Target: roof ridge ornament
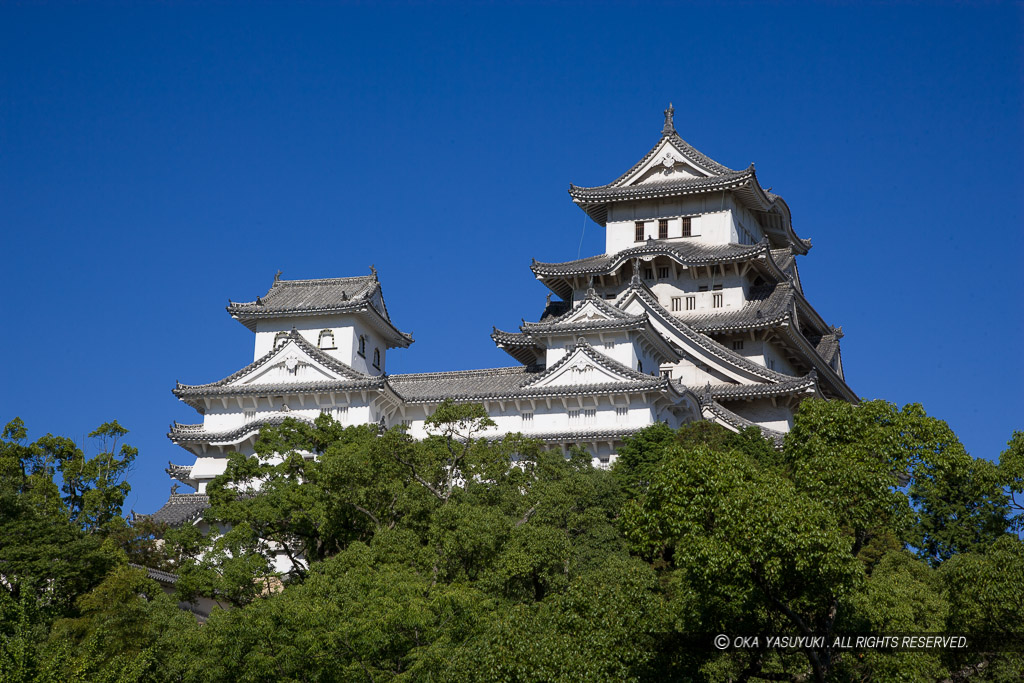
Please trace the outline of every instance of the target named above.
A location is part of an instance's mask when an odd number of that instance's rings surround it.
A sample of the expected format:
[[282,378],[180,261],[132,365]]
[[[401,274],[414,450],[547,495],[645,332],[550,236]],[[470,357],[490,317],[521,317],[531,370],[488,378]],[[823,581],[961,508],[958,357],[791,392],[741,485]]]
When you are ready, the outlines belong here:
[[376,278],[377,280],[377,271],[373,263],[372,265],[371,263],[370,268],[371,273],[375,280]]
[[275,284],[279,282],[280,282],[281,278],[282,272],[279,268],[276,273],[274,278],[274,282]]
[[662,132],[662,135],[670,135],[676,132],[674,126],[673,118],[674,116],[674,108],[671,102],[664,112],[664,124]]

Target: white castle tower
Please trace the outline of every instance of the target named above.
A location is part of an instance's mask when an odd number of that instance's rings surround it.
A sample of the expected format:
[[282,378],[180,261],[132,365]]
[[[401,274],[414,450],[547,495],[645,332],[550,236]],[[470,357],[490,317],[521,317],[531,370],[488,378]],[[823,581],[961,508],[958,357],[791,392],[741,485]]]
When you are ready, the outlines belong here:
[[562,300],[549,299],[539,322],[524,323],[517,332],[493,331],[492,340],[518,362],[515,366],[483,370],[387,375],[385,362],[388,349],[409,347],[413,339],[393,325],[374,268],[368,276],[313,280],[281,280],[279,272],[267,294],[249,303],[231,303],[226,310],[255,334],[253,363],[214,383],[177,386],[173,393],[203,416],[201,424],[173,424],[168,438],[195,456],[192,465],[170,465],[168,473],[197,492],[175,493],[153,518],[176,525],[196,520],[207,505],[205,485],[223,471],[230,451],[251,454],[260,429],[289,417],[310,422],[324,411],[343,424],[404,425],[415,438],[425,437],[424,422],[442,400],[482,403],[497,425],[487,436],[519,432],[565,450],[575,445],[588,449],[598,466],[610,463],[625,438],[658,421],[673,427],[705,418],[734,431],[757,425],[767,438],[782,439],[801,400],[811,395],[854,402],[858,399],[845,383],[839,349],[840,329],[828,326],[804,297],[795,261],[811,247],[794,233],[787,203],[760,187],[753,166],[736,172],[703,155],[676,135],[671,104],[658,143],[626,173],[604,187],[570,187],[570,197],[606,231],[606,254],[574,261],[531,264],[532,273]]

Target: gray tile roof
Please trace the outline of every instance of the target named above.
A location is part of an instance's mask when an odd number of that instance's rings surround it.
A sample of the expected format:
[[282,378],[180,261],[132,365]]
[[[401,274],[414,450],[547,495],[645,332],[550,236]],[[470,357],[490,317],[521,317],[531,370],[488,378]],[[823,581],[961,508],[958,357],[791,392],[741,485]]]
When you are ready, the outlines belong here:
[[170,477],[188,485],[192,486],[194,481],[191,477],[192,465],[180,465],[169,462],[169,466],[164,470]]
[[291,415],[275,415],[249,422],[233,430],[214,432],[205,430],[202,425],[184,425],[176,422],[172,423],[167,437],[175,443],[213,443],[232,444],[241,442],[244,437],[257,432],[264,427],[281,425],[286,419],[292,419],[311,424],[307,419]]
[[296,280],[284,280],[276,279],[267,294],[251,302],[230,302],[227,310],[234,315],[257,315],[287,312],[319,312],[329,310],[344,310],[370,298],[376,291],[379,285],[375,275],[339,278]]
[[129,566],[133,568],[146,571],[149,578],[154,580],[161,584],[174,585],[178,580],[178,576],[172,573],[158,570],[129,562]]
[[708,177],[688,177],[665,182],[651,182],[634,185],[620,186],[609,185],[596,187],[579,187],[571,184],[569,191],[570,196],[579,203],[600,203],[669,197],[700,192],[709,192],[736,188],[757,180],[752,166],[742,171],[731,171],[725,174]]
[[388,379],[393,389],[408,402],[429,402],[447,397],[464,399],[506,395],[514,393],[524,384],[537,375],[537,371],[524,366],[462,371],[390,375]]
[[821,337],[816,346],[816,351],[827,363],[831,363],[839,350],[839,343],[840,335],[833,333]]
[[561,263],[547,263],[534,260],[530,269],[538,276],[593,275],[608,274],[616,270],[625,263],[635,258],[650,256],[667,255],[683,265],[696,266],[741,262],[764,256],[769,252],[768,242],[763,242],[753,245],[728,244],[722,245],[709,245],[692,240],[675,241],[655,240],[651,239],[639,245],[613,254],[607,254]]
[[790,318],[793,310],[794,290],[788,283],[780,283],[751,288],[747,300],[741,308],[733,311],[711,312],[689,315],[684,312],[675,312],[675,317],[690,326],[695,330],[704,333],[721,333],[773,327]]
[[[673,388],[665,378],[640,373],[597,352],[581,339],[576,345],[569,348],[563,358],[546,370],[524,366],[467,371],[390,375],[388,380],[394,391],[408,403],[432,403],[448,398],[459,401],[470,400],[495,400],[553,396],[598,394],[613,391],[648,391]],[[582,346],[583,351],[598,364],[625,377],[625,381],[590,385],[540,387],[534,386],[546,377],[560,370],[569,360],[577,346]]]
[[205,509],[209,507],[209,499],[207,495],[198,493],[186,494],[172,493],[166,503],[159,510],[147,516],[152,520],[172,526],[176,526],[199,519]]
[[309,316],[343,313],[365,313],[374,312],[382,328],[393,343],[399,346],[408,346],[413,340],[411,336],[398,330],[390,320],[375,269],[371,276],[302,280],[281,280],[277,278],[266,295],[251,302],[229,302],[227,311],[254,332],[256,320],[263,318],[276,318],[300,315]]
[[[776,383],[742,384],[716,384],[710,385],[711,396],[718,401],[723,401],[775,397],[806,393],[818,393],[817,374],[813,371],[806,376]],[[691,389],[699,395],[701,391],[700,387]]]

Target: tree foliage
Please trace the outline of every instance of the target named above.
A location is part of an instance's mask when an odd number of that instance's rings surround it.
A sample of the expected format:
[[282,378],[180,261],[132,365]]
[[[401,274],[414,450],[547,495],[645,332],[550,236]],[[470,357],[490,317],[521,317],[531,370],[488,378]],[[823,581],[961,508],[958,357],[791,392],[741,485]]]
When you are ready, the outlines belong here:
[[[114,422],[95,433],[111,442],[90,460],[55,436],[26,446],[23,426],[15,421],[5,431],[0,463],[3,540],[34,533],[34,542],[0,545],[0,572],[7,582],[0,596],[0,678],[7,680],[408,680],[507,681],[795,680],[1017,680],[1024,672],[1020,654],[992,645],[1024,639],[1024,545],[1019,538],[1024,472],[1024,433],[1016,433],[998,463],[971,458],[947,426],[914,406],[805,401],[781,450],[752,429],[737,434],[706,422],[675,430],[656,424],[627,441],[611,471],[594,468],[582,450],[564,456],[518,434],[487,440],[493,423],[480,406],[443,403],[428,421],[428,438],[414,441],[402,428],[343,427],[325,415],[310,424],[293,421],[262,431],[253,457],[231,454],[224,474],[207,486],[211,504],[201,525],[166,530],[141,519],[130,525],[120,519],[124,473],[135,451],[114,446],[125,434]],[[830,638],[848,634],[959,633],[979,636],[986,646],[965,651],[847,651]],[[709,636],[716,633],[831,636],[799,648],[713,648]],[[127,559],[177,573],[177,595],[167,596]],[[174,603],[202,598],[221,604],[201,627]],[[61,548],[82,544],[73,561],[57,563]]]

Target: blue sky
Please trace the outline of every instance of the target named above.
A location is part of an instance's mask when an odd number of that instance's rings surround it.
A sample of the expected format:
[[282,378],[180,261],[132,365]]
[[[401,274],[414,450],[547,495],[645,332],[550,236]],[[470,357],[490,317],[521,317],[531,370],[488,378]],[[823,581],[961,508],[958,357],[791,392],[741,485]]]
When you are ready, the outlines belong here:
[[849,384],[863,397],[922,403],[930,414],[948,421],[974,455],[996,458],[1022,417],[1022,106],[1024,5],[1007,3],[881,6],[608,4],[566,4],[256,5],[58,5],[0,7],[0,225],[5,255],[0,423],[21,415],[34,439],[47,431],[80,439],[104,420],[118,419],[140,450],[127,507],[149,513],[167,499],[166,461],[192,462],[164,436],[169,422],[201,419],[170,394],[176,380],[195,384],[220,379],[252,360],[252,334],[223,311],[228,299],[251,300],[267,291],[278,268],[289,279],[366,274],[376,264],[393,319],[418,342],[388,355],[390,373],[513,365],[488,337],[492,324],[508,330],[540,314],[547,290],[529,272],[530,259],[561,261],[603,252],[603,233],[567,197],[568,184],[603,185],[628,168],[656,142],[669,100],[682,138],[733,169],[755,162],[760,180],[788,200],[797,232],[815,245],[799,263],[808,298],[829,322],[844,327],[843,354]]

